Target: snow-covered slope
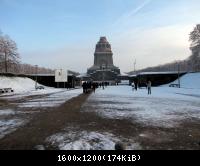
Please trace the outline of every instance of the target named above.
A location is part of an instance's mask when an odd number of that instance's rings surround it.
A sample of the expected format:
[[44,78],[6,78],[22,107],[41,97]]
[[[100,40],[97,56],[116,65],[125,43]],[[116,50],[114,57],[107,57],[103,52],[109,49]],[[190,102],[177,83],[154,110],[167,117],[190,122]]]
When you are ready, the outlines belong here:
[[16,92],[30,91],[35,89],[35,82],[31,79],[24,77],[12,77],[0,76],[0,89],[3,88],[11,88]]
[[[182,88],[187,88],[196,89],[196,88],[200,89],[200,73],[190,73],[186,74],[180,78],[181,89]],[[178,82],[178,80],[173,81],[175,82],[171,82],[177,84]]]

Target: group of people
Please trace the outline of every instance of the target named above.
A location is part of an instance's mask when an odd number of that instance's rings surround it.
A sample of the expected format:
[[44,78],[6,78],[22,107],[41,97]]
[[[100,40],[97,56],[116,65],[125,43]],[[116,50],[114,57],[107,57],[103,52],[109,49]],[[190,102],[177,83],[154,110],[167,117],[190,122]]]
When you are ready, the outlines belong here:
[[88,93],[91,89],[95,94],[96,89],[100,87],[101,88],[102,86],[103,90],[105,86],[106,88],[109,84],[109,82],[99,82],[101,83],[93,82],[84,82],[82,83],[83,93]]
[[[150,80],[148,82],[147,80],[146,86],[148,91],[148,95],[151,95],[151,88],[152,84]],[[136,83],[132,82],[131,87],[132,85],[132,90],[136,90],[137,92],[138,85],[137,81]]]
[[[102,86],[103,90],[105,86],[106,87],[110,84],[107,82],[99,82],[101,83],[93,82],[84,82],[82,83],[83,93],[88,93],[91,89],[95,94],[96,89],[100,87],[101,88]],[[151,88],[152,84],[150,80],[148,82],[147,80],[146,86],[148,93],[148,95],[151,95]],[[136,82],[132,82],[131,87],[132,85],[132,90],[136,90],[137,92],[138,87],[138,83]]]
[[[92,82],[84,82],[82,83],[83,93],[87,93],[90,91],[88,90],[94,89],[96,89],[96,85],[95,87]],[[94,90],[94,91],[95,91],[96,90]]]

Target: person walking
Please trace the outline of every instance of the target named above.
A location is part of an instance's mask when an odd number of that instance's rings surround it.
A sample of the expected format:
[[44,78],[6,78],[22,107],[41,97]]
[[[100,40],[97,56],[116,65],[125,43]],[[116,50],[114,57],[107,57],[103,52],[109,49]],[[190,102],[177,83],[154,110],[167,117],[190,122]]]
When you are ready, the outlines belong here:
[[148,94],[149,95],[151,95],[151,81],[149,80],[147,84]]
[[105,86],[104,82],[102,82],[102,88],[104,91],[104,86]]
[[135,88],[135,85],[133,81],[131,85],[132,87],[133,92]]
[[82,83],[83,93],[85,93],[85,91],[86,83],[84,82]]
[[95,94],[96,87],[96,83],[93,83],[92,86],[93,91]]
[[135,82],[135,89],[137,92],[138,83],[137,79]]

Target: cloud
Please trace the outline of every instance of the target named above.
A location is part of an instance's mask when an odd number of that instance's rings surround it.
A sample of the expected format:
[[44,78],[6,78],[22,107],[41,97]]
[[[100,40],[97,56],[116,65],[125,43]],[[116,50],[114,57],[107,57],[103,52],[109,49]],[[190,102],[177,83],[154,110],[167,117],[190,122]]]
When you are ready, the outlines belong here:
[[114,26],[120,25],[126,23],[127,19],[128,20],[141,11],[145,6],[149,4],[152,0],[144,0],[146,1],[142,1],[144,2],[142,3],[138,6],[134,8],[128,12],[127,12],[120,17],[114,24]]
[[182,60],[186,58],[190,55],[189,44],[188,37],[189,39],[189,32],[193,29],[193,25],[187,24],[189,25],[175,25],[159,27],[154,28],[150,29],[135,29],[125,32],[119,36],[117,42],[116,40],[112,42],[114,55],[114,60],[119,67],[124,71],[128,71],[133,70],[133,64],[135,59],[137,59],[137,68],[139,69],[151,66],[153,66],[170,62],[177,60]]

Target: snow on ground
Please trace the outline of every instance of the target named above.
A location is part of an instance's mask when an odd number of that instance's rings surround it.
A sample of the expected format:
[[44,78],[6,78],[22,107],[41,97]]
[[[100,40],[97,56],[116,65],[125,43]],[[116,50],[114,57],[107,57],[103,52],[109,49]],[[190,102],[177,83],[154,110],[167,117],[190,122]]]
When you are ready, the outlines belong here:
[[63,90],[60,92],[51,94],[48,96],[40,98],[34,99],[29,100],[18,105],[20,106],[17,107],[21,107],[25,108],[30,107],[36,107],[34,108],[41,107],[53,107],[58,106],[71,99],[72,98],[77,96],[81,94],[82,93],[82,89],[74,89],[72,90]]
[[[0,88],[10,88],[14,89],[14,93],[8,93],[2,94],[0,95],[1,99],[6,99],[12,106],[12,104],[17,105],[16,109],[15,110],[9,109],[9,105],[7,109],[0,110],[0,139],[4,137],[7,134],[15,130],[26,122],[28,122],[28,120],[25,116],[22,118],[21,114],[29,114],[36,113],[36,111],[22,111],[19,109],[24,108],[53,107],[58,106],[62,104],[68,100],[81,94],[82,93],[82,89],[71,89],[73,90],[60,89],[45,87],[45,89],[39,90],[35,90],[35,82],[32,80],[28,78],[14,77],[8,77],[0,76]],[[19,99],[23,99],[20,103]],[[20,114],[20,118],[18,117]],[[28,97],[30,98],[25,98]]]
[[14,131],[19,127],[25,123],[25,120],[21,119],[22,118],[15,117],[16,113],[14,110],[10,109],[4,109],[2,110],[1,108],[0,113],[0,139],[4,137],[5,135],[10,133]]
[[0,120],[0,139],[4,137],[5,135],[10,133],[14,131],[25,122],[20,119],[10,119],[8,120]]
[[[31,79],[23,77],[10,77],[0,76],[0,88],[10,88],[14,89],[14,93],[9,93],[1,94],[0,97],[4,99],[6,99],[12,102],[14,101],[12,100],[18,100],[25,97],[29,96],[44,95],[48,95],[50,96],[43,97],[39,97],[36,99],[31,99],[25,102],[20,104],[19,107],[52,107],[61,105],[61,104],[70,99],[77,96],[82,93],[81,89],[70,90],[55,88],[45,87],[45,89],[39,90],[35,90],[35,83],[36,82]],[[40,85],[39,83],[38,86]]]
[[[182,88],[198,89],[200,89],[200,73],[189,73],[185,75],[183,75],[180,79],[180,84]],[[173,84],[178,84],[178,80],[177,80],[173,82],[171,83]]]
[[[35,90],[35,81],[31,79],[24,77],[12,77],[0,76],[0,88],[11,88],[15,91],[13,92],[8,93],[0,94],[1,99],[2,98],[14,100],[12,99],[20,99],[24,97],[26,97],[32,95],[41,95],[54,93],[63,91],[63,89],[58,89],[44,86],[45,89],[39,90]],[[36,84],[39,86],[40,86],[40,84]]]
[[14,115],[15,115],[15,112],[13,110],[9,109],[4,109],[6,110],[0,110],[0,139],[4,137],[5,135],[10,133],[14,131],[20,126],[25,123],[25,120],[23,120],[19,118],[14,117],[14,118],[9,116]]
[[[0,98],[1,97],[9,99],[17,99],[32,95],[36,95],[49,94],[63,91],[63,89],[60,89],[48,87],[44,86],[45,89],[39,90],[35,90],[35,81],[31,79],[24,77],[12,77],[0,76],[0,88],[11,88],[15,91],[14,92],[8,93],[0,94]],[[36,84],[39,86],[40,86],[40,84]]]
[[141,149],[140,148],[140,146],[132,140],[127,141],[127,139],[123,138],[119,138],[112,134],[107,132],[102,132],[102,133],[94,131],[88,132],[90,131],[79,131],[75,129],[71,128],[67,129],[65,129],[65,132],[58,133],[47,138],[46,141],[47,142],[48,142],[54,146],[56,146],[61,150],[114,150],[115,144],[118,142],[129,142],[129,144],[125,145],[127,150]]
[[[23,108],[27,108],[49,107],[53,107],[58,106],[70,99],[77,96],[82,93],[82,89],[77,89],[73,90],[66,90],[56,93],[51,94],[42,98],[33,99],[22,103],[16,103],[19,104],[17,110],[6,109],[4,110],[0,110],[0,139],[4,137],[5,135],[10,133],[14,131],[19,127],[22,125],[23,125],[29,121],[27,118],[18,118],[16,117],[20,114],[27,113],[29,114],[36,113],[36,111],[32,112],[33,111],[19,111],[21,107]],[[12,117],[7,117],[10,116]]]
[[[58,89],[60,90],[54,90],[53,88],[53,90],[49,92],[45,91],[47,93],[53,93],[48,95],[49,96],[38,97],[35,99],[30,99],[21,103],[16,103],[18,106],[16,110],[7,109],[3,110],[0,110],[0,139],[4,137],[5,135],[10,133],[14,131],[19,127],[22,125],[23,125],[29,121],[29,119],[25,118],[18,118],[16,117],[20,114],[28,113],[29,114],[36,113],[36,111],[20,111],[20,108],[28,108],[49,107],[53,107],[58,106],[62,104],[68,100],[72,98],[77,96],[82,93],[82,89],[64,90]],[[12,104],[15,102],[14,99],[19,98],[20,94],[16,95],[14,95],[10,99],[8,95],[7,97]],[[44,90],[42,90],[38,93],[43,94]],[[7,117],[7,116],[11,116],[12,117]],[[33,93],[30,94],[33,95]]]
[[16,113],[12,110],[10,109],[6,109],[4,110],[0,110],[0,116],[2,116],[5,115],[3,116],[8,115],[14,115]]
[[21,92],[30,91],[35,89],[35,82],[31,79],[24,77],[12,77],[0,76],[0,88],[11,88],[17,93]]
[[65,91],[66,90],[61,89],[46,87],[45,89],[39,90],[32,90],[23,92],[15,93],[16,92],[12,93],[9,93],[1,94],[0,97],[11,101],[14,100],[22,99],[22,98],[30,96],[42,95],[46,95],[50,94],[57,93]]
[[172,127],[180,124],[181,120],[186,119],[190,119],[195,118],[200,119],[200,89],[190,89],[163,87],[152,87],[152,95],[147,95],[147,89],[140,89],[137,91],[132,91],[132,88],[129,86],[111,86],[104,89],[98,89],[95,94],[92,94],[89,98],[87,103],[83,107],[83,111],[96,111],[100,115],[104,117],[110,118],[123,119],[129,119],[133,121],[136,121],[144,125],[148,125],[164,127]]

